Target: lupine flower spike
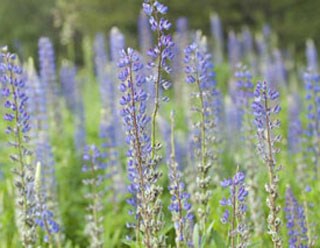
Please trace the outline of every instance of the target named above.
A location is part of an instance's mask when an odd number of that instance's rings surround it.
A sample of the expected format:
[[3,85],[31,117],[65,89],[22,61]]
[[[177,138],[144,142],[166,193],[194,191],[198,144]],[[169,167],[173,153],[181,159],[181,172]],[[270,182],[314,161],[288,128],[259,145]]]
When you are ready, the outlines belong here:
[[10,156],[13,163],[18,165],[12,170],[15,175],[16,196],[17,208],[17,225],[19,229],[22,243],[24,247],[29,247],[34,245],[36,241],[35,216],[35,198],[33,186],[34,182],[34,167],[29,162],[31,161],[30,157],[32,153],[28,147],[28,144],[30,139],[28,134],[30,130],[29,119],[29,115],[27,112],[27,104],[28,98],[25,93],[25,83],[21,78],[22,70],[18,64],[16,55],[12,54],[4,47],[1,51],[1,65],[0,63],[2,90],[2,95],[5,99],[4,105],[6,112],[3,117],[5,121],[8,125],[5,131],[10,138],[9,145],[14,152]]
[[41,182],[43,181],[42,179],[42,175],[41,168],[42,166],[40,162],[37,162],[35,177],[34,187],[36,198],[36,220],[35,220],[38,226],[45,232],[45,236],[44,239],[49,245],[49,247],[62,247],[60,246],[59,237],[55,235],[59,232],[60,228],[59,224],[54,220],[54,218],[53,214],[48,208],[46,202],[46,198],[42,189]]
[[[152,158],[155,158],[156,152],[161,146],[157,144],[156,137],[156,119],[160,106],[160,94],[161,86],[163,89],[167,89],[172,85],[164,76],[164,74],[170,74],[172,70],[169,63],[173,58],[173,54],[172,49],[174,45],[171,35],[167,34],[167,33],[171,26],[171,23],[164,17],[167,13],[168,7],[157,1],[151,0],[144,0],[143,7],[145,13],[149,18],[149,22],[152,30],[156,35],[156,40],[154,48],[151,48],[147,53],[151,60],[148,65],[152,72],[148,78],[149,83],[154,84],[154,92],[151,93],[154,97],[154,108],[152,114],[152,123],[151,130],[152,128],[151,138],[152,154]],[[166,100],[168,98],[165,97],[162,99]]]
[[284,210],[287,222],[286,224],[287,232],[289,237],[288,244],[290,248],[293,247],[305,248],[309,247],[308,244],[308,238],[307,234],[308,230],[306,226],[306,220],[303,206],[299,204],[292,191],[290,187],[287,187],[286,194],[286,206]]
[[195,154],[197,166],[197,176],[196,180],[197,184],[196,201],[198,206],[197,211],[198,220],[200,221],[200,231],[203,232],[206,230],[206,223],[210,213],[209,204],[208,205],[212,193],[209,186],[211,181],[210,170],[212,168],[215,158],[212,147],[215,141],[214,128],[215,130],[215,119],[214,115],[215,111],[213,104],[214,103],[213,99],[216,93],[213,66],[210,54],[207,53],[205,39],[202,41],[199,35],[197,40],[185,49],[185,63],[186,83],[195,85],[195,91],[192,95],[193,100],[194,124],[193,123],[195,129],[194,142]]
[[255,117],[255,123],[257,128],[258,146],[258,150],[261,155],[263,160],[267,167],[269,175],[269,181],[265,186],[266,191],[270,194],[267,198],[267,205],[269,209],[269,214],[267,219],[268,227],[268,232],[270,235],[275,248],[279,248],[283,247],[280,232],[281,220],[279,216],[280,208],[277,201],[279,195],[278,190],[279,177],[278,173],[281,167],[276,164],[275,156],[280,150],[274,146],[281,141],[281,136],[275,134],[275,129],[280,127],[280,121],[273,116],[280,112],[281,108],[275,101],[279,98],[279,94],[277,91],[270,89],[266,82],[262,83],[260,81],[257,85],[254,93],[255,99],[252,105],[252,110]]
[[[26,72],[27,82],[27,92],[29,97],[28,108],[30,115],[30,124],[32,127],[31,131],[32,133],[31,139],[32,149],[34,150],[33,163],[36,164],[41,164],[37,168],[41,173],[41,177],[35,178],[36,181],[41,179],[41,182],[37,182],[39,188],[35,187],[37,206],[37,224],[41,227],[43,227],[42,223],[45,223],[41,220],[44,218],[43,213],[47,213],[54,214],[58,222],[62,222],[59,219],[60,215],[58,199],[57,184],[55,169],[55,161],[50,141],[48,129],[48,123],[47,104],[44,86],[37,77],[32,60],[30,60],[28,64],[28,68]],[[57,235],[57,246],[59,243],[59,238]],[[47,241],[50,239],[50,243],[54,242],[50,237]],[[53,230],[53,233],[58,233],[58,231]],[[47,239],[50,235],[46,235]],[[54,224],[55,226],[59,226]]]
[[129,146],[128,155],[128,163],[127,167],[130,184],[127,188],[132,195],[132,198],[128,199],[128,202],[133,208],[130,214],[134,215],[136,219],[134,224],[128,224],[128,226],[136,229],[136,242],[140,242],[139,237],[142,233],[142,243],[148,248],[164,245],[164,237],[158,232],[163,228],[162,215],[162,204],[160,197],[163,190],[162,187],[158,186],[157,182],[161,175],[156,166],[159,161],[152,159],[152,148],[148,129],[151,118],[146,113],[146,108],[147,94],[143,89],[143,85],[146,81],[145,77],[142,73],[143,65],[137,52],[130,48],[121,52],[121,59],[119,63],[121,70],[119,74],[119,78],[122,82],[120,85],[120,90],[123,95],[120,100],[122,107],[121,114],[126,130],[127,137],[126,141]]
[[235,73],[236,85],[235,98],[235,102],[240,121],[241,132],[240,133],[241,137],[240,138],[243,149],[242,153],[243,155],[241,162],[246,170],[248,188],[250,192],[248,199],[250,207],[251,219],[254,225],[255,233],[259,235],[263,233],[264,225],[262,218],[263,213],[262,211],[261,200],[258,194],[259,184],[259,165],[256,159],[255,149],[256,145],[255,137],[256,129],[252,119],[251,108],[252,101],[254,100],[254,85],[252,81],[252,76],[249,70],[244,66],[240,66]]
[[307,72],[304,76],[305,86],[306,92],[306,96],[305,98],[307,102],[307,127],[305,131],[305,134],[307,142],[307,149],[306,151],[308,155],[306,156],[309,161],[306,161],[313,166],[313,173],[312,178],[310,178],[312,175],[308,175],[310,179],[316,179],[320,177],[320,171],[319,167],[320,165],[319,161],[320,151],[320,121],[319,123],[320,117],[320,75],[316,73],[312,72]]
[[248,227],[246,223],[245,217],[247,209],[246,200],[248,193],[246,186],[244,182],[245,178],[245,174],[239,170],[233,178],[225,179],[220,183],[223,188],[229,188],[230,192],[230,196],[228,198],[224,198],[220,201],[220,205],[226,208],[220,221],[224,224],[229,224],[230,226],[229,236],[231,240],[231,248],[240,247],[247,247],[248,243],[248,239],[249,231]]
[[104,173],[106,165],[101,162],[101,153],[95,145],[85,146],[83,158],[84,164],[82,168],[82,172],[86,174],[86,178],[83,180],[83,184],[89,188],[85,196],[89,203],[87,209],[88,212],[86,216],[86,220],[87,224],[85,232],[90,239],[90,248],[102,248],[104,243],[103,236],[104,231],[103,224],[103,219],[104,219],[102,214],[103,206],[102,200],[103,196],[103,191],[101,188],[105,177]]
[[61,108],[59,107],[60,103],[59,98],[60,90],[59,86],[57,82],[56,75],[55,56],[54,49],[52,43],[49,38],[45,37],[41,37],[38,42],[39,52],[39,57],[40,77],[41,83],[45,85],[46,90],[45,94],[47,95],[49,113],[52,113],[51,119],[54,121],[55,126],[60,128],[61,118],[61,111],[57,111]]
[[185,189],[185,185],[182,179],[183,177],[182,172],[178,169],[178,165],[176,161],[175,149],[174,130],[174,114],[172,111],[171,116],[171,152],[169,164],[169,181],[170,179],[169,191],[171,195],[171,203],[169,209],[171,212],[175,230],[176,234],[175,242],[178,248],[192,245],[191,234],[192,234],[193,220],[192,206],[189,202],[190,194],[187,193]]

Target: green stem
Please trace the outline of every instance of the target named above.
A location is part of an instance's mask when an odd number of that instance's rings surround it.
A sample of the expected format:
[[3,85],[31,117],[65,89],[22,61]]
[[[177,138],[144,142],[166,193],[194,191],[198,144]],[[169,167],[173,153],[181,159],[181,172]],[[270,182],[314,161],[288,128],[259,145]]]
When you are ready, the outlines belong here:
[[[91,186],[91,190],[93,194],[92,205],[93,203],[92,212],[92,213],[95,225],[98,229],[99,226],[98,215],[97,209],[98,201],[98,190],[96,185],[96,181],[97,182],[95,173],[94,168],[95,165],[94,164],[93,158],[92,157],[90,166],[91,176],[93,180],[93,184]],[[96,236],[100,242],[100,234],[99,230],[94,230],[95,233],[96,231]],[[102,248],[102,245],[98,246]]]
[[[151,142],[152,148],[151,159],[153,160],[155,156],[156,142],[156,119],[160,106],[160,99],[159,101],[160,93],[160,83],[161,79],[162,59],[163,45],[161,45],[159,49],[159,55],[157,67],[157,75],[155,83],[155,102],[154,109],[152,115],[152,122],[151,133],[152,131]],[[161,32],[158,28],[157,31],[157,44],[161,44]],[[160,23],[159,17],[156,14],[155,18],[157,23]]]
[[[273,230],[271,231],[275,232],[279,239],[281,244],[281,240],[279,236],[279,225],[276,224],[277,208],[276,204],[277,196],[277,184],[274,180],[275,176],[274,168],[275,166],[275,162],[273,156],[272,148],[271,135],[270,121],[268,113],[269,111],[268,100],[265,94],[264,98],[266,115],[266,127],[267,137],[266,137],[268,148],[268,155],[267,164],[269,172],[269,193],[270,209],[272,216],[271,222],[270,225]],[[280,248],[283,246],[277,242],[279,240],[273,240],[274,246],[276,248]],[[272,191],[274,190],[275,192]]]

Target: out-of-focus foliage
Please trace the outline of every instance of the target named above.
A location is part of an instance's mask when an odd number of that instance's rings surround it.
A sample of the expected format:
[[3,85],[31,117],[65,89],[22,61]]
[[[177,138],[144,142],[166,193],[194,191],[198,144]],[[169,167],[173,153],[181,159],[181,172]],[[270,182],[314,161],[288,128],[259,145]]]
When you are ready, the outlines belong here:
[[[7,0],[1,0],[0,17],[0,44],[11,44],[24,58],[35,53],[35,44],[40,35],[45,35],[56,39],[56,44],[65,45],[73,41],[80,42],[84,34],[92,36],[97,32],[108,32],[112,26],[117,26],[128,35],[134,35],[136,31],[136,24],[141,2],[140,0],[30,0],[17,0],[13,1]],[[220,15],[225,32],[231,29],[240,29],[245,24],[254,29],[260,29],[264,23],[269,23],[272,29],[277,33],[280,46],[295,45],[299,52],[303,50],[306,36],[315,40],[320,40],[320,35],[318,31],[320,27],[320,21],[317,11],[320,7],[320,1],[312,0],[241,0],[172,0],[165,3],[169,6],[171,19],[175,19],[179,16],[188,16],[191,28],[204,30],[209,35],[209,16],[212,11],[216,12]],[[131,39],[132,45],[136,44],[135,39]]]

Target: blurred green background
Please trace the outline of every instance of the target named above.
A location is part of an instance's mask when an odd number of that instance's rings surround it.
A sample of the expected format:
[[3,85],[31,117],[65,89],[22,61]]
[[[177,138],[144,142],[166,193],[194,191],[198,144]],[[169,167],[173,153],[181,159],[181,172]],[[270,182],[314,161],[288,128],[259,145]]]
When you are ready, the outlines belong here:
[[[93,36],[97,32],[103,32],[107,34],[111,27],[115,25],[130,37],[135,37],[137,20],[142,0],[0,0],[0,43],[8,45],[23,58],[36,55],[37,40],[41,36],[48,36],[54,41],[58,54],[63,52],[69,42],[73,42],[73,49],[78,51],[77,47],[85,35]],[[191,29],[202,29],[205,34],[209,34],[209,16],[212,11],[217,12],[221,18],[225,34],[231,29],[238,30],[244,25],[248,25],[254,30],[260,30],[264,23],[268,23],[274,31],[278,34],[280,47],[292,46],[299,54],[303,53],[306,38],[312,38],[317,42],[320,38],[320,20],[319,16],[320,1],[315,0],[188,0],[162,0],[171,8],[169,13],[171,21],[180,16],[188,17]],[[128,45],[136,46],[136,38],[129,40]]]

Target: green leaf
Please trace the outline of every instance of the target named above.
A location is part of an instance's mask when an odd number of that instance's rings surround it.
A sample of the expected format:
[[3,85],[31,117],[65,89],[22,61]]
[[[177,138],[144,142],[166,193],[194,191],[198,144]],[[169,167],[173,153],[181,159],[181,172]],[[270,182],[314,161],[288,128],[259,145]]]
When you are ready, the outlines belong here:
[[160,233],[160,235],[165,235],[169,232],[174,228],[173,224],[169,224],[171,225],[164,226],[166,227],[162,229]]
[[122,239],[122,243],[130,247],[134,248],[138,248],[138,246],[137,246],[135,241],[132,240]]
[[207,241],[208,239],[209,241],[212,236],[212,231],[214,223],[214,222],[213,220],[208,228],[207,227],[206,233],[202,238],[201,247],[204,248],[206,247]]
[[212,234],[213,236],[214,242],[216,245],[216,246],[220,248],[227,247],[227,244],[225,243],[225,239],[217,232],[214,230],[212,230]]
[[197,223],[194,227],[193,234],[193,240],[194,248],[200,248],[199,243],[200,239],[199,234],[199,227]]

